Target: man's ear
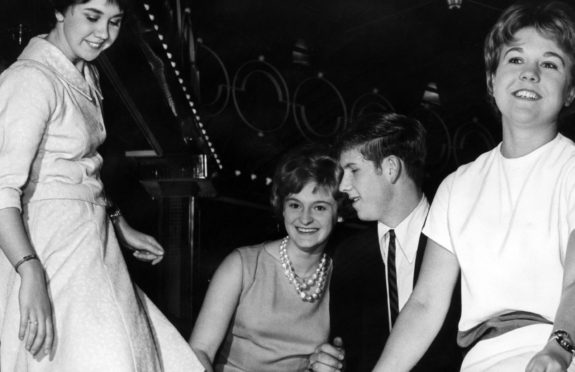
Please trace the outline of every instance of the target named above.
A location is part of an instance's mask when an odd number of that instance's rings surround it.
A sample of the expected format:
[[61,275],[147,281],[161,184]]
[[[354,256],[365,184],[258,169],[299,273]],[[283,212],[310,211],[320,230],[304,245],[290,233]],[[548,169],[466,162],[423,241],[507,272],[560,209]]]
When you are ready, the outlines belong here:
[[386,172],[387,172],[386,176],[388,176],[391,183],[396,183],[399,178],[401,174],[403,165],[401,159],[394,155],[390,155],[384,160],[386,163]]

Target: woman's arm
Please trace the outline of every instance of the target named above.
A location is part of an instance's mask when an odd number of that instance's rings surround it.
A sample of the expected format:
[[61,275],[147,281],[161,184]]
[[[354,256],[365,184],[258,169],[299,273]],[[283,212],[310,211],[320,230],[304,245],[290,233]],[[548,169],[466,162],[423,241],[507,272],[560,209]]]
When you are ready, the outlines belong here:
[[[566,256],[564,266],[562,293],[560,303],[555,317],[554,330],[564,330],[569,334],[572,343],[575,342],[575,317],[573,316],[575,307],[575,232],[571,232],[567,247]],[[550,339],[542,350],[533,357],[526,368],[526,372],[561,372],[566,371],[574,356],[562,348],[554,339]]]
[[[13,66],[0,77],[0,101],[2,105],[0,112],[0,248],[14,266],[24,257],[35,253],[24,226],[20,211],[22,191],[29,180],[33,161],[39,152],[41,143],[48,124],[57,106],[57,90],[43,69],[22,64],[18,66]],[[25,348],[35,355],[42,347],[45,353],[51,352],[54,331],[51,306],[43,267],[38,260],[29,260],[20,265],[18,272],[21,278],[19,293],[20,319],[19,337],[25,340]]]
[[[43,348],[44,353],[48,354],[51,350],[54,332],[53,328],[52,309],[48,293],[44,270],[39,260],[33,259],[20,264],[17,271],[21,278],[21,282],[19,294],[20,316],[19,338],[25,342],[25,348],[35,355]],[[0,210],[0,247],[12,265],[16,265],[24,257],[35,254],[34,250],[26,233],[20,212],[17,208],[5,208]]]
[[119,214],[112,219],[116,234],[121,244],[133,251],[133,256],[142,261],[149,262],[154,265],[160,262],[163,258],[164,254],[164,250],[155,238],[149,235],[143,233],[132,228],[121,214]]
[[230,322],[238,304],[239,299],[242,287],[242,262],[238,251],[234,251],[228,255],[216,271],[212,279],[203,303],[201,310],[197,319],[189,341],[190,345],[206,369],[210,371],[216,354],[226,334]]
[[428,240],[420,275],[413,292],[405,306],[401,311],[389,337],[381,356],[373,371],[386,372],[399,372],[408,371],[413,368],[426,351],[439,331],[449,308],[453,291],[458,279],[459,265],[455,256],[450,252],[429,238]]

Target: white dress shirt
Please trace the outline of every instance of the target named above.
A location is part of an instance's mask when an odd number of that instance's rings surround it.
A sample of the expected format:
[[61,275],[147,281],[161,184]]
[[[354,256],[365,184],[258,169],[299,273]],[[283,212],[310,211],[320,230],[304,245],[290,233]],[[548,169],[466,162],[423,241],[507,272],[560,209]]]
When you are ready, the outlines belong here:
[[[413,283],[416,257],[421,233],[430,206],[427,198],[423,195],[419,203],[405,219],[397,226],[394,229],[396,237],[396,267],[399,309],[400,311],[407,301],[413,290]],[[386,278],[387,276],[387,258],[389,242],[389,231],[391,228],[380,222],[378,224],[378,234],[380,245],[380,250],[386,269]],[[390,313],[389,308],[389,283],[387,283],[388,309],[388,317]]]

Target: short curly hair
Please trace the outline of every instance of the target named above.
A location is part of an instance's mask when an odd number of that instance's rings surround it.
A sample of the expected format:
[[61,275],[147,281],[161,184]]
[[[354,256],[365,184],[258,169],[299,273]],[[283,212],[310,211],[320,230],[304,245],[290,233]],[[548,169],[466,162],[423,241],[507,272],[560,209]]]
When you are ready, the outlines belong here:
[[529,0],[515,3],[503,12],[485,39],[484,48],[484,56],[486,71],[487,87],[492,106],[494,104],[492,78],[495,74],[499,64],[502,48],[515,41],[515,33],[524,28],[531,27],[546,37],[556,42],[558,46],[570,59],[572,63],[570,74],[572,86],[575,75],[575,10],[563,1],[537,1]]
[[337,160],[332,156],[330,148],[323,145],[314,144],[301,146],[291,151],[284,155],[278,164],[272,181],[271,196],[271,204],[275,215],[278,219],[282,218],[285,200],[289,195],[299,193],[309,182],[315,182],[318,188],[323,188],[329,192],[338,204],[343,200],[343,195],[339,192],[338,188],[342,173]]

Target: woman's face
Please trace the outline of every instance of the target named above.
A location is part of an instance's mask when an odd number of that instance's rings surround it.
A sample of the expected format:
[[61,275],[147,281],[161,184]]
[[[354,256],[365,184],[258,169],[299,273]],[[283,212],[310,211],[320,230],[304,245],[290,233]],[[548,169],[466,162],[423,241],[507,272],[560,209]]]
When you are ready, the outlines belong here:
[[67,8],[64,14],[56,12],[57,23],[54,31],[57,33],[56,38],[51,40],[75,65],[80,65],[85,61],[91,61],[100,55],[100,53],[112,45],[118,36],[121,26],[123,13],[117,4],[108,3],[108,0],[91,0],[85,3],[73,5]]
[[323,247],[332,231],[337,219],[337,203],[330,192],[326,188],[318,187],[315,182],[308,182],[299,193],[289,195],[285,198],[283,206],[283,217],[286,230],[291,240],[301,249],[307,251],[314,251],[319,248],[323,249]]
[[514,36],[516,41],[509,45],[503,46],[497,70],[492,77],[493,93],[496,103],[502,115],[504,125],[509,124],[532,125],[555,125],[560,110],[571,103],[575,93],[572,84],[571,69],[573,62],[569,55],[565,54],[553,40],[543,36],[535,29],[531,27],[518,30]]

